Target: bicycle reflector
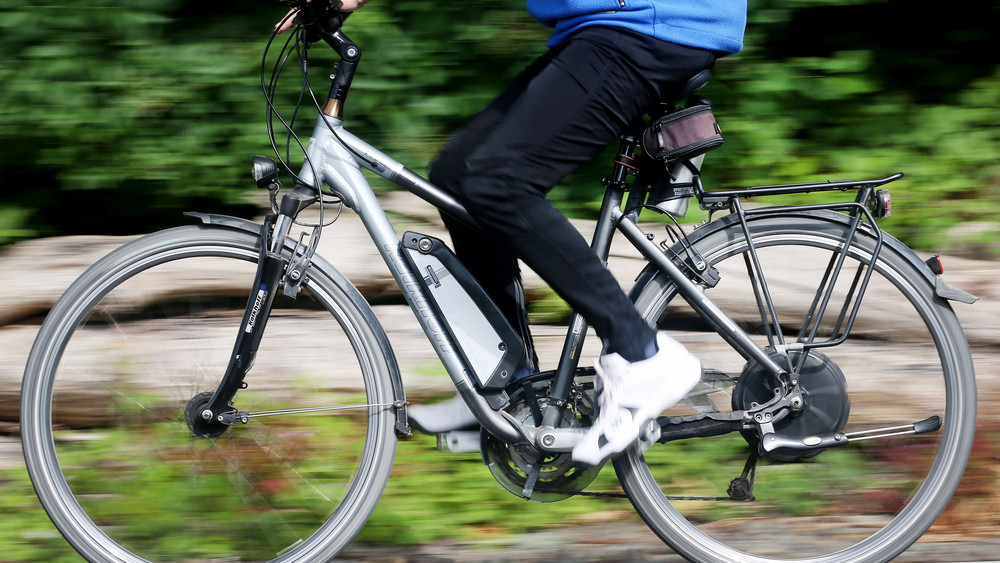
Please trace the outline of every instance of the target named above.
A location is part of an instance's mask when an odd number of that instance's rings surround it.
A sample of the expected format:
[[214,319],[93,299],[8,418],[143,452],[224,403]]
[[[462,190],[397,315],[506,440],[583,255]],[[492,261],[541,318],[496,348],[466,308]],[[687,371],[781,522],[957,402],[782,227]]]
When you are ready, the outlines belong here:
[[258,188],[263,189],[269,189],[276,186],[278,182],[278,169],[274,160],[268,157],[258,155],[253,157],[253,164],[252,175],[256,182]]
[[890,193],[888,189],[884,188],[875,191],[869,200],[868,205],[870,211],[875,219],[880,219],[891,215],[892,211],[892,203]]
[[934,274],[939,275],[943,274],[943,265],[940,259],[940,255],[935,255],[925,261],[925,263],[929,266],[931,270]]

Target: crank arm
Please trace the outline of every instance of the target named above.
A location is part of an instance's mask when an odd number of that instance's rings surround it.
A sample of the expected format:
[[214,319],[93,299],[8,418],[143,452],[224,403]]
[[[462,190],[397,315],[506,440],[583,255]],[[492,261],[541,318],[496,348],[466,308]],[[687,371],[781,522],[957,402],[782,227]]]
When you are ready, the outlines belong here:
[[936,415],[920,421],[906,425],[844,433],[839,432],[821,435],[815,435],[802,438],[795,438],[773,433],[765,433],[761,443],[764,451],[768,452],[780,448],[785,448],[797,450],[807,450],[827,448],[865,440],[880,439],[898,436],[927,433],[937,431],[941,426],[941,418]]
[[[567,453],[572,451],[589,429],[585,428],[564,428],[542,427],[536,434],[535,446],[540,450],[549,453]],[[653,419],[640,432],[637,443],[643,451],[647,450],[651,445],[661,440],[661,427],[659,421]]]
[[544,427],[539,429],[535,437],[535,445],[542,451],[553,453],[562,453],[571,452],[580,441],[588,429],[586,428],[564,428]]

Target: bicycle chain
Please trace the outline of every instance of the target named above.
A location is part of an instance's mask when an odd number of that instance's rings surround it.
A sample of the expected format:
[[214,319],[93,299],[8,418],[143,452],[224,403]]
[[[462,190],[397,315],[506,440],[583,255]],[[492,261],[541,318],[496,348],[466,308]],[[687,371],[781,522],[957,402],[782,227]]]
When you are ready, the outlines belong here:
[[[734,496],[694,496],[672,495],[664,495],[665,499],[673,501],[722,501],[745,502],[755,501],[755,497],[741,498]],[[574,492],[558,490],[536,489],[535,492],[541,493],[558,494],[596,498],[628,498],[627,493],[590,492],[586,491]]]
[[[751,452],[740,476],[732,480],[728,489],[729,496],[696,496],[674,495],[664,495],[665,499],[673,501],[720,501],[751,502],[756,500],[752,493],[754,484],[756,464],[759,457],[755,451]],[[614,493],[581,491],[575,492],[560,490],[539,489],[535,492],[597,498],[628,498],[627,493]]]

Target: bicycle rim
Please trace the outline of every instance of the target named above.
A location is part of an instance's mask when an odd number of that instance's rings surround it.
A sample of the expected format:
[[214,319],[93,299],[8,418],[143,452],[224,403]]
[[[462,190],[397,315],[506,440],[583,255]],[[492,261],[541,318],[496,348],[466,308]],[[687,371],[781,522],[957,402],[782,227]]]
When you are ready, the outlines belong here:
[[[730,482],[743,472],[750,448],[740,433],[656,445],[643,455],[634,449],[617,461],[616,470],[635,507],[654,531],[678,552],[696,561],[885,561],[897,556],[923,534],[945,508],[962,475],[970,451],[975,423],[975,384],[967,342],[949,305],[935,296],[925,276],[888,245],[881,252],[851,336],[843,344],[819,350],[833,366],[807,390],[806,435],[817,429],[850,432],[910,424],[937,415],[944,420],[939,432],[862,441],[828,449],[812,457],[757,461],[752,502],[689,500],[677,497],[726,497]],[[786,341],[795,342],[832,254],[841,248],[847,226],[843,215],[817,214],[756,219],[749,226]],[[769,386],[750,382],[761,377],[715,333],[701,324],[667,280],[659,279],[649,284],[635,302],[646,319],[675,335],[703,360],[711,392],[690,398],[677,414],[731,410],[734,397],[747,402],[745,390]],[[697,249],[721,273],[721,283],[705,292],[764,347],[765,333],[748,275],[745,237],[736,223],[695,237]],[[874,239],[863,230],[852,246],[831,307],[835,319],[858,266],[870,262]],[[850,400],[846,425],[830,420],[845,414],[832,411],[825,396]],[[823,322],[820,335],[834,325]],[[734,386],[741,376],[750,379]]]
[[241,412],[258,413],[336,406],[347,409],[251,418],[210,439],[193,435],[185,421],[185,410],[196,394],[214,391],[224,372],[238,330],[258,256],[256,235],[215,227],[185,227],[144,237],[107,256],[75,283],[45,321],[28,362],[22,402],[22,435],[29,473],[45,509],[68,541],[83,555],[93,561],[311,561],[328,560],[349,543],[371,513],[387,479],[396,447],[390,354],[361,297],[313,266],[301,295],[294,300],[278,296],[253,367],[233,403]]

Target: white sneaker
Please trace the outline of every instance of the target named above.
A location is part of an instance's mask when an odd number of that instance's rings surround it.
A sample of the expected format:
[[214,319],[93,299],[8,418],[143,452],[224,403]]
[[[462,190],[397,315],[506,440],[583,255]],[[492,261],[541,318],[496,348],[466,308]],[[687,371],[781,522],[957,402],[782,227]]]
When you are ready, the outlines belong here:
[[458,394],[452,398],[440,403],[412,405],[407,408],[408,419],[418,431],[430,434],[435,434],[478,427],[479,423],[466,403]]
[[437,435],[437,450],[446,451],[453,453],[470,453],[474,452],[479,453],[481,450],[481,430],[460,430],[441,433]]
[[645,425],[685,397],[701,379],[701,364],[697,357],[688,352],[683,345],[661,332],[657,337],[658,353],[643,361],[629,362],[617,354],[604,355],[595,364],[597,375],[595,382],[598,399],[599,413],[592,426],[572,452],[573,461],[597,466],[612,456],[623,451],[636,441]]

